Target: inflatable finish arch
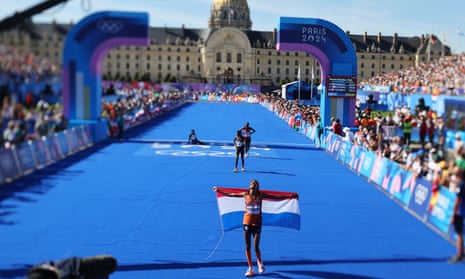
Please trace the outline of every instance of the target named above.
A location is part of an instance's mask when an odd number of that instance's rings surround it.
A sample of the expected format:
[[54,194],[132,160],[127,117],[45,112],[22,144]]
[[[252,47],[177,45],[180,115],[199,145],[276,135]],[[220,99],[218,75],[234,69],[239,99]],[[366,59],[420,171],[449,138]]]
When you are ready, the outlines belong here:
[[332,116],[340,119],[343,126],[353,126],[355,118],[356,83],[357,73],[357,60],[356,53],[351,41],[344,31],[332,23],[322,19],[306,18],[281,17],[279,22],[277,50],[284,51],[302,51],[314,56],[321,66],[321,73],[323,89],[320,106],[321,110],[321,119],[325,126],[331,125],[330,118]]
[[138,45],[145,46],[149,45],[149,17],[147,13],[106,11],[92,14],[82,20],[71,29],[66,38],[63,51],[63,96],[64,114],[70,121],[70,123],[75,123],[80,121],[98,125],[99,119],[101,115],[101,79],[102,63],[105,56],[108,51],[113,48],[120,45]]

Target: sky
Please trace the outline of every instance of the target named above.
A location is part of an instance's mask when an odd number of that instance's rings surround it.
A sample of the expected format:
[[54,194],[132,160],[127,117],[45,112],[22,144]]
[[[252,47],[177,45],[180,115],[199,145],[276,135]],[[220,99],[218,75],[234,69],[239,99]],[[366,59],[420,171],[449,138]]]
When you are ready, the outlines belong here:
[[[352,34],[362,34],[375,35],[379,33],[391,36],[396,32],[401,36],[420,36],[424,34],[434,34],[447,45],[451,47],[452,52],[457,53],[465,52],[465,1],[457,0],[425,0],[421,1],[407,0],[307,0],[248,0],[252,22],[252,29],[260,31],[271,31],[276,28],[280,17],[320,18],[331,22]],[[68,0],[68,1],[43,12],[39,15],[33,17],[33,22],[47,23],[55,19],[58,23],[76,22],[95,12],[112,10],[117,11],[148,12],[151,26],[157,26],[180,27],[184,24],[187,28],[207,28],[211,7],[213,0]],[[2,0],[0,12],[0,20],[32,7],[46,0]]]

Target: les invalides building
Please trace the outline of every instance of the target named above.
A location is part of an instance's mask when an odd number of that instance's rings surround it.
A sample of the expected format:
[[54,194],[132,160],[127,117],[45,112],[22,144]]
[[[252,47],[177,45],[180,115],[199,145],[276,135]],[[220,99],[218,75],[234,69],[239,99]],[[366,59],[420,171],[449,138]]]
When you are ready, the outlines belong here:
[[[210,18],[206,20],[207,28],[194,28],[190,26],[168,27],[150,27],[150,47],[124,46],[111,50],[104,59],[102,70],[105,79],[118,80],[140,80],[156,82],[169,82],[224,83],[261,85],[265,88],[277,87],[282,83],[296,80],[299,64],[301,68],[301,79],[310,83],[312,67],[315,75],[314,85],[319,83],[320,69],[317,61],[310,55],[300,52],[276,51],[277,30],[253,30],[249,6],[246,0],[212,0]],[[388,35],[379,33],[374,35],[362,34],[351,34],[347,30],[347,34],[352,41],[357,53],[358,61],[358,78],[362,80],[374,76],[379,73],[399,70],[451,54],[450,48],[442,43],[436,36],[425,34],[413,37],[403,37],[395,33]],[[60,23],[56,22],[36,23],[29,19],[14,28],[0,32],[0,43],[12,46],[51,60],[60,65],[63,45],[67,33],[74,23]],[[282,16],[292,16],[291,13]]]

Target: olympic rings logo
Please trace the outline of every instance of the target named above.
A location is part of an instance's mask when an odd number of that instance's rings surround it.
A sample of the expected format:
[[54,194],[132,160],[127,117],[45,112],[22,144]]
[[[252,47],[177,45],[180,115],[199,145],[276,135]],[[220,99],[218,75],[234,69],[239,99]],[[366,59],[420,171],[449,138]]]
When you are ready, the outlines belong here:
[[113,34],[117,33],[121,30],[123,29],[124,25],[122,21],[118,20],[99,20],[97,23],[97,25],[98,29],[102,31],[104,33],[109,33]]
[[[150,148],[155,150],[155,155],[183,156],[181,157],[199,157],[203,156],[218,157],[235,157],[236,155],[235,147],[231,145],[220,146],[219,149],[212,150],[212,146],[206,145],[197,145],[183,144],[179,145],[181,149],[172,149],[173,145],[168,143],[153,143]],[[252,147],[248,154],[251,156],[261,156],[260,150],[265,152],[270,151],[270,148],[266,147],[261,148],[257,147]]]
[[[209,150],[201,151],[179,150],[157,150],[154,154],[161,155],[177,156],[186,157],[199,157],[203,156],[218,157],[235,157],[235,152],[227,151],[219,151]],[[251,156],[260,156],[260,154],[256,152],[249,152],[250,157]]]

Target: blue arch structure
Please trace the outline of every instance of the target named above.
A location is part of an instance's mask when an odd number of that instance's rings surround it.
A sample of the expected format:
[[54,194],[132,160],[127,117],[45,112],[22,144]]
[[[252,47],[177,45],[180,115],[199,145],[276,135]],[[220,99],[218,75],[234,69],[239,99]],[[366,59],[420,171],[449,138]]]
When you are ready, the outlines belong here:
[[107,134],[99,134],[99,130],[107,132],[106,128],[100,129],[107,125],[99,120],[101,113],[101,76],[103,59],[109,50],[119,45],[138,45],[145,46],[149,45],[149,18],[148,13],[105,11],[92,14],[82,20],[71,29],[66,38],[63,53],[63,97],[64,115],[69,119],[71,124],[85,122],[93,126],[94,141],[104,138]]
[[357,61],[356,52],[349,38],[344,31],[334,24],[326,20],[313,18],[303,18],[281,17],[279,21],[277,50],[284,51],[302,51],[314,56],[321,66],[321,73],[323,89],[322,93],[320,106],[321,110],[321,119],[325,126],[330,125],[330,117],[333,116],[340,119],[343,126],[353,126],[355,118],[356,82],[357,74]]

